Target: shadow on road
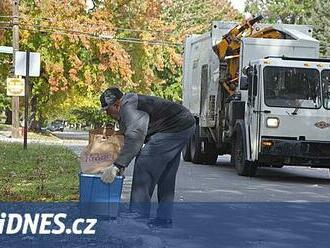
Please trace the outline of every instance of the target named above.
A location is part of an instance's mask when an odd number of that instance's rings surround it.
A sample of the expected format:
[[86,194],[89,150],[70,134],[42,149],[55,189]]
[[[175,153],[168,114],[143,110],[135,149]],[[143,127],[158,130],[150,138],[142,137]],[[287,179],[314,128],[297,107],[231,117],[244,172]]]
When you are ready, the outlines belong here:
[[[268,181],[300,183],[317,184],[330,184],[330,172],[328,168],[323,169],[306,167],[290,166],[285,166],[281,168],[260,167],[255,178],[254,179],[262,181]],[[218,159],[216,166],[221,170],[225,169],[227,173],[231,172],[232,173],[237,174],[235,168],[230,162],[230,156],[228,160],[228,156],[224,157],[224,159],[221,155]]]

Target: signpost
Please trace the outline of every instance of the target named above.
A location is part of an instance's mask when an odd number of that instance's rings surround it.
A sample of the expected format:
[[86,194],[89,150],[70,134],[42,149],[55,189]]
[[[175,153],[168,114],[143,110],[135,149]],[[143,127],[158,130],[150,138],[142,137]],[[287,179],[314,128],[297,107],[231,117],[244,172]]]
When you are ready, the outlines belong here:
[[[15,67],[15,75],[22,76],[39,77],[40,75],[40,53],[26,52],[22,52],[21,51],[14,53],[16,54]],[[29,63],[29,69],[27,67]],[[29,73],[26,72],[30,71],[29,72]],[[29,57],[28,59],[26,58]]]
[[25,85],[24,83],[24,79],[16,78],[7,78],[7,95],[15,97],[21,96],[25,96],[25,101],[24,134],[24,141],[23,148],[27,150],[27,126],[28,112],[29,94],[28,96],[29,90],[29,77],[40,77],[40,64],[41,62],[40,57],[40,53],[23,52],[19,51],[14,53],[13,47],[4,46],[0,46],[0,53],[14,54],[15,60],[14,58],[15,74],[17,76],[25,76]]
[[[25,75],[26,73],[25,94],[25,106],[24,123],[24,141],[23,148],[26,149],[27,149],[27,132],[28,126],[27,121],[28,117],[28,113],[29,95],[29,79],[30,69],[29,71],[30,65],[30,52],[27,51],[26,54],[26,70]],[[16,61],[17,63],[18,59],[16,59]]]
[[15,61],[15,75],[20,76],[25,76],[25,104],[24,125],[24,139],[23,148],[27,150],[27,136],[28,122],[27,124],[28,116],[29,92],[29,79],[31,76],[34,77],[39,77],[40,75],[40,53],[31,53],[28,51],[26,52],[16,52],[15,55],[16,60]]

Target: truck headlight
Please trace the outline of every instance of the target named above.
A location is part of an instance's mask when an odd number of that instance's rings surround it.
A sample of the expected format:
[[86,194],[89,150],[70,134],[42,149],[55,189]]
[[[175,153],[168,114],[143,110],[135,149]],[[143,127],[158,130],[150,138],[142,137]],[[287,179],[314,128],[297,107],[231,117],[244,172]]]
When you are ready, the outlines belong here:
[[266,119],[266,126],[270,128],[276,128],[278,127],[280,122],[278,118],[274,117],[270,117]]

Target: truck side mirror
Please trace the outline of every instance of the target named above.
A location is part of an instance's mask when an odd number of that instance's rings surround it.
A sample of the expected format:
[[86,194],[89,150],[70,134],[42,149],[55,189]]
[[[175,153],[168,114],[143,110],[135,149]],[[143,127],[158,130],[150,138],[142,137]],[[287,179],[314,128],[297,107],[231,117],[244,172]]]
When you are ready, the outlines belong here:
[[240,90],[248,90],[249,86],[249,82],[248,77],[244,76],[242,76],[240,80]]

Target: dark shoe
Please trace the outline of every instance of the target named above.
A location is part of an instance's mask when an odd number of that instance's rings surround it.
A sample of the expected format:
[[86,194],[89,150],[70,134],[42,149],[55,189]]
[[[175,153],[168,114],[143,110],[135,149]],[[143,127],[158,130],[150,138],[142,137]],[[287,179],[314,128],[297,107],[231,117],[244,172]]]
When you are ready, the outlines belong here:
[[170,219],[164,219],[157,218],[153,219],[148,222],[148,226],[151,228],[172,228],[173,226],[172,220]]

